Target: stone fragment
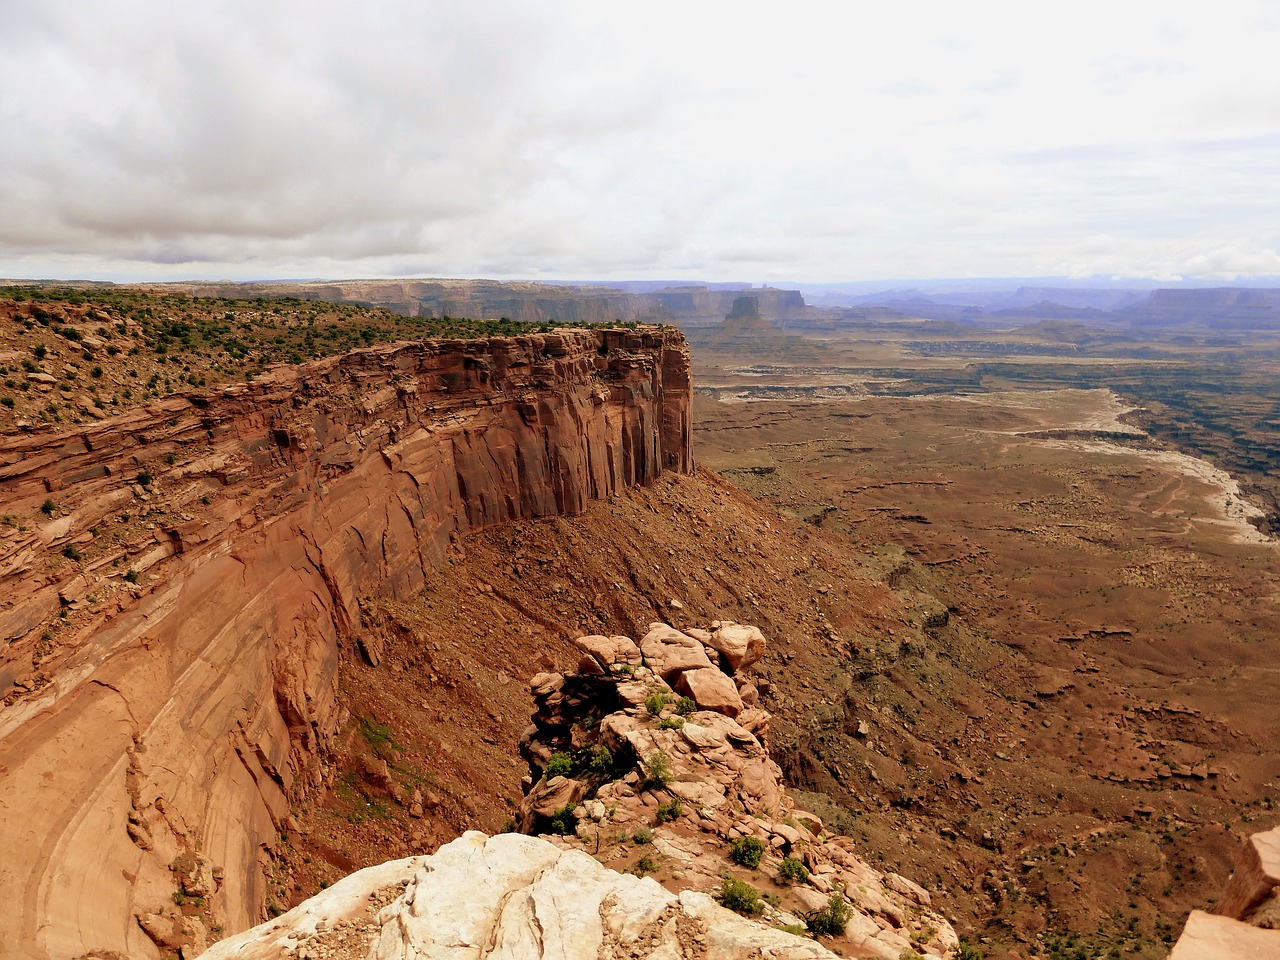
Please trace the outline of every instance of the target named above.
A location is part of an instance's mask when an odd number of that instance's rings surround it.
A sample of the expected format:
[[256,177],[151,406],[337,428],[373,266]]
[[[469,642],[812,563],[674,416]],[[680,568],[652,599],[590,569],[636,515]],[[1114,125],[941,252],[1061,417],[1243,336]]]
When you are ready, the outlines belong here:
[[545,697],[563,688],[564,678],[560,673],[536,673],[530,680],[530,693],[536,697]]

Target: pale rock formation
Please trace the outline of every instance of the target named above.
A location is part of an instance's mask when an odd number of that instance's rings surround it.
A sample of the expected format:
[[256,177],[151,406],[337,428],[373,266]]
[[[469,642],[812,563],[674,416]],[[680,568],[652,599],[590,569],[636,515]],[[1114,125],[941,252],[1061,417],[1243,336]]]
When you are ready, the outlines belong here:
[[[598,960],[603,957],[661,960],[730,960],[753,956],[768,960],[826,960],[835,956],[814,942],[734,914],[698,892],[671,893],[652,880],[613,872],[582,852],[564,850],[542,839],[510,834],[490,838],[470,831],[429,857],[411,858],[360,871],[280,917],[218,944],[202,955],[202,960],[277,960],[288,957],[375,960]],[[369,908],[390,893],[399,894],[373,916]]]

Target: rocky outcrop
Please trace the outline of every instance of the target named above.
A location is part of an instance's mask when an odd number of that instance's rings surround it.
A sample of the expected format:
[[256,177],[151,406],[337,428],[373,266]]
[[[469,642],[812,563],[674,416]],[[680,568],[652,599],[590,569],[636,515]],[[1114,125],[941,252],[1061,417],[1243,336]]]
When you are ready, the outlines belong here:
[[178,900],[232,931],[257,921],[264,897],[261,861],[294,800],[326,782],[326,745],[342,719],[335,695],[342,643],[376,657],[377,643],[362,620],[361,598],[374,594],[409,597],[458,535],[514,518],[581,512],[590,500],[690,467],[688,348],[677,331],[568,330],[505,339],[405,343],[287,368],[212,395],[179,397],[83,428],[0,437],[0,574],[3,578],[0,666],[0,898],[0,939],[10,957],[76,957],[95,950],[154,957],[176,937],[191,950],[203,933],[165,920]]
[[1280,828],[1252,835],[1241,851],[1217,912],[1193,911],[1171,955],[1171,960],[1235,960],[1280,956]]
[[831,936],[843,956],[897,958],[913,951],[925,957],[950,958],[959,946],[949,921],[931,911],[930,893],[906,878],[877,871],[857,857],[849,838],[827,836],[818,817],[797,807],[781,784],[781,772],[764,747],[771,717],[756,704],[758,693],[749,668],[765,653],[765,637],[755,626],[716,621],[706,630],[681,630],[656,622],[638,644],[625,637],[587,636],[574,641],[584,655],[576,672],[537,674],[530,683],[537,710],[521,741],[521,751],[531,767],[516,824],[522,831],[547,834],[557,844],[589,852],[608,865],[653,874],[676,888],[716,895],[743,907],[742,888],[726,886],[732,881],[745,885],[747,906],[772,923]]
[[734,914],[699,892],[671,893],[652,880],[610,871],[582,852],[563,850],[544,840],[512,834],[489,837],[470,831],[429,857],[411,858],[359,871],[277,919],[217,945],[202,955],[203,960],[277,960],[407,960],[413,956],[435,960],[537,960],[596,960],[607,957],[665,960],[732,960],[753,956],[776,960],[819,960],[835,956],[817,943]]

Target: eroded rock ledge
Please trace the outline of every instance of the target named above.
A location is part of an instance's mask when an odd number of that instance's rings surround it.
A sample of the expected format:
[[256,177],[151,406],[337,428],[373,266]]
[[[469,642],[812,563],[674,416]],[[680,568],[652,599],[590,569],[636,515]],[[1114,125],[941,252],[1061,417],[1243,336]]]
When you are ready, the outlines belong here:
[[0,939],[10,957],[76,957],[96,951],[159,957],[155,940],[176,895],[201,900],[207,917],[230,931],[258,921],[265,895],[260,860],[294,799],[325,782],[326,745],[341,720],[335,697],[340,645],[363,637],[361,597],[412,595],[458,534],[515,518],[582,511],[589,500],[690,467],[688,346],[675,330],[577,330],[483,341],[431,341],[378,348],[271,372],[256,381],[209,395],[176,398],[80,429],[0,436],[0,496],[6,516],[0,531],[0,697],[0,850]]

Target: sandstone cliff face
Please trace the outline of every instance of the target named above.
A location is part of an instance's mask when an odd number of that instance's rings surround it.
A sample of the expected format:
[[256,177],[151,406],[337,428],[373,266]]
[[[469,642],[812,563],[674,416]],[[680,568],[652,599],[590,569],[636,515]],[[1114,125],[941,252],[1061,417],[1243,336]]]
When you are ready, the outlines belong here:
[[326,743],[341,722],[335,699],[340,643],[360,636],[362,596],[409,596],[458,534],[515,518],[574,512],[628,484],[648,484],[665,470],[690,471],[688,352],[674,331],[565,331],[507,339],[400,344],[285,369],[215,395],[177,399],[74,431],[0,437],[0,494],[7,520],[0,543],[0,576],[4,577],[0,661],[0,898],[0,941],[12,957],[76,957],[94,950],[155,957],[160,952],[143,927],[176,898],[198,901],[228,930],[241,929],[258,920],[264,893],[260,859],[294,799],[324,781]]

